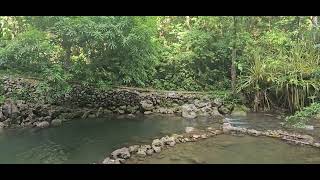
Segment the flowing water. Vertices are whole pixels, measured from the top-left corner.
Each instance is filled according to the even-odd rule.
[[[76,120],[63,123],[61,127],[44,129],[39,131],[35,131],[30,129],[18,130],[6,130],[0,132],[0,164],[25,163],[58,163],[56,164],[66,163],[70,164],[77,163],[96,163],[100,162],[114,150],[121,147],[136,144],[150,144],[152,139],[166,135],[176,133],[182,133],[187,126],[190,126],[202,128],[207,126],[216,127],[220,126],[217,120],[210,118],[199,118],[192,120],[176,116],[164,115],[137,115],[136,117],[122,116],[110,116],[109,118]],[[191,144],[180,144],[173,148],[162,152],[152,157],[148,157],[144,163],[315,163],[320,162],[320,152],[318,149],[288,145],[283,142],[267,138],[241,137],[226,136],[222,135],[218,137]],[[274,116],[263,114],[250,114],[246,117],[228,117],[230,122],[235,126],[239,126],[258,129],[279,129],[281,121]],[[315,128],[315,130],[309,133],[318,134],[319,130]]]
[[[276,139],[264,137],[256,137],[248,136],[238,137],[227,135],[219,135],[219,136],[200,141],[193,143],[178,144],[173,148],[167,149],[159,153],[144,159],[133,158],[127,163],[144,164],[226,164],[281,164],[304,163],[309,164],[316,163],[320,163],[320,150],[315,148],[291,145]]]
[[[39,131],[30,130],[9,130],[0,132],[0,163],[38,163],[95,163],[100,162],[114,150],[122,147],[126,145],[150,143],[153,138],[175,133],[180,133],[184,131],[185,127],[190,126],[205,126],[208,124],[216,124],[217,120],[205,118],[194,120],[188,120],[181,117],[174,116],[154,115],[143,116],[142,114],[135,117],[121,116],[110,116],[109,118],[97,119],[76,120],[65,122],[61,127],[44,129]]]

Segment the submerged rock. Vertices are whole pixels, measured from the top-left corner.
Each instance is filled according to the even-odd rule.
[[[185,130],[186,133],[190,133],[194,131],[196,129],[193,127],[186,127]]]

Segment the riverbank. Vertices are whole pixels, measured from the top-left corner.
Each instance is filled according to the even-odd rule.
[[[39,101],[39,94],[37,90],[38,81],[28,79],[7,77],[3,77],[1,81],[3,88],[3,93],[6,98],[1,104],[0,119],[0,128],[8,128],[31,127],[43,128],[60,125],[65,121],[80,118],[96,118],[108,116],[113,114],[133,116],[141,113],[148,115],[153,113],[168,114],[172,114],[192,119],[200,116],[213,117],[221,120],[225,114],[230,114],[234,108],[233,106],[226,104],[218,98],[213,98],[207,94],[198,93],[167,91],[160,91],[158,92],[141,89],[124,88],[103,90],[88,86],[83,86],[76,84],[72,85],[72,90],[68,93],[57,99],[54,103],[43,102]],[[245,113],[243,110],[241,113]]]

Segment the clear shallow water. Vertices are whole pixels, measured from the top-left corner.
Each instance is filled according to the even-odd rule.
[[[219,136],[200,141],[193,143],[178,144],[173,148],[167,149],[159,153],[144,159],[144,161],[134,158],[128,162],[129,164],[133,163],[142,164],[292,164],[303,163],[305,164],[320,163],[320,150],[311,147],[301,146],[296,146],[288,144],[279,140],[265,137],[252,137],[250,136],[238,137],[227,135],[219,135]]]
[[[170,134],[184,132],[186,126],[190,126],[202,128],[207,126],[216,127],[220,126],[217,120],[210,118],[199,118],[192,120],[176,116],[164,115],[149,115],[147,116],[139,115],[133,118],[126,116],[111,116],[107,118],[79,120],[64,122],[62,126],[55,128],[50,128],[39,131],[35,131],[30,129],[20,130],[8,130],[0,132],[0,164],[11,164],[54,163],[61,164],[65,163],[70,164],[79,163],[83,164],[100,162],[114,150],[121,147],[136,144],[150,144],[152,139]],[[303,147],[288,145],[283,142],[272,139],[268,139],[248,137],[219,136],[212,141],[205,141],[190,145],[185,144],[177,146],[177,151],[173,151],[176,147],[168,151],[168,158],[160,158],[165,154],[159,154],[157,161],[151,160],[145,163],[257,163],[320,163],[320,152],[312,148]],[[233,125],[263,130],[268,129],[279,129],[281,121],[274,116],[263,114],[248,114],[248,117],[229,117]],[[319,129],[316,127],[314,131],[306,131],[312,135],[319,135]]]
[[[35,131],[30,129],[22,130],[13,130],[0,132],[0,164],[25,163],[69,163],[91,163],[100,162],[115,149],[120,148],[126,145],[150,143],[153,138],[175,133],[183,132],[186,126],[204,126],[218,121],[206,118],[194,120],[189,120],[174,116],[153,115],[143,116],[141,115],[134,118],[123,116],[110,116],[109,118],[95,119],[77,120],[66,122],[61,127],[44,129],[39,131]]]

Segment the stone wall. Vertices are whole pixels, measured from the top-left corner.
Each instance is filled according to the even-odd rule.
[[[221,119],[225,113],[230,113],[230,110],[223,103],[216,99],[212,100],[208,96],[197,94],[190,94],[175,92],[154,92],[131,89],[123,89],[101,90],[89,86],[73,85],[71,92],[58,99],[58,104],[55,105],[37,102],[34,98],[38,96],[36,90],[37,82],[33,80],[19,79],[5,77],[2,79],[3,93],[8,99],[0,106],[0,127],[14,127],[27,126],[48,127],[54,122],[60,122],[67,119],[94,117],[102,117],[111,113],[122,114],[128,114],[132,115],[136,113],[143,113],[147,115],[152,113],[173,114],[181,115],[186,118],[195,118],[198,116],[214,116]],[[13,100],[11,97],[18,92],[24,94],[23,99]]]

